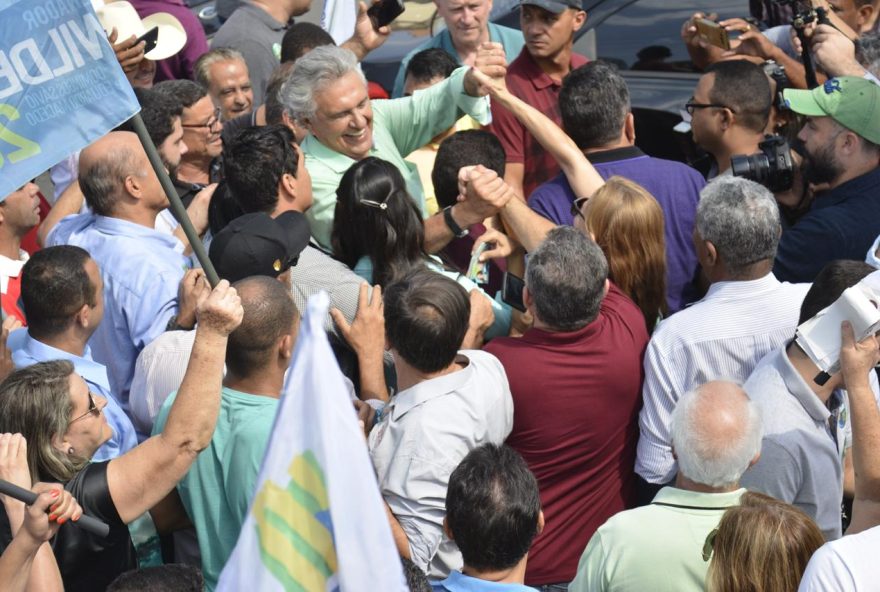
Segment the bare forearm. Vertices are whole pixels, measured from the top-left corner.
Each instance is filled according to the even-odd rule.
[[[553,156],[566,176],[576,196],[590,196],[605,182],[572,139],[553,121],[540,111],[506,90],[495,95],[495,99],[515,116],[548,153]]]
[[[848,389],[851,410],[853,439],[852,454],[855,479],[855,498],[869,500],[880,503],[880,457],[876,453],[880,448],[880,414],[867,378],[862,382]]]
[[[389,397],[384,371],[383,358],[381,351],[378,356],[371,353],[362,353],[358,352],[359,373],[360,383],[360,397],[362,400],[371,399],[378,399],[387,403]]]
[[[539,214],[530,209],[526,203],[518,200],[510,200],[501,213],[502,220],[515,236],[519,243],[525,248],[526,252],[531,252],[543,241],[546,236],[556,225]]]
[[[14,537],[0,559],[0,582],[9,582],[8,587],[10,591],[48,592],[63,591],[63,584],[56,560],[50,546],[46,543],[41,544],[20,530],[24,520],[24,505],[17,502],[15,507],[5,504],[11,532]]]
[[[80,188],[78,182],[74,181],[61,195],[42,222],[38,230],[37,235],[38,241],[41,246],[45,246],[45,242],[48,235],[55,225],[66,216],[77,214],[82,208],[84,197]]]
[[[386,502],[384,504],[391,529],[393,538],[398,551],[401,557],[408,559],[411,559],[411,553],[408,539],[403,529]]]

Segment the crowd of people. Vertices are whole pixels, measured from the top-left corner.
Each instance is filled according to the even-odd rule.
[[[447,27],[404,57],[392,89],[366,79],[358,63],[390,37],[389,26],[376,27],[361,1],[351,38],[339,45],[319,26],[294,20],[310,9],[310,0],[227,0],[216,4],[223,24],[210,43],[183,0],[109,2],[96,8],[165,170],[154,170],[133,122],[127,122],[51,168],[50,196],[31,181],[0,200],[0,478],[37,494],[31,505],[0,494],[0,588],[17,591],[214,590],[246,520],[266,448],[291,426],[273,426],[308,298],[325,291],[332,305],[324,324],[359,420],[410,591],[804,592],[873,590],[880,575],[880,401],[878,336],[857,334],[852,317],[840,325],[838,366],[822,366],[795,332],[854,287],[880,278],[880,0],[812,0],[824,18],[795,32],[783,3],[751,1],[752,14],[716,23],[731,39],[729,49],[711,44],[701,12],[682,23],[681,38],[699,78],[682,114],[704,162],[683,163],[654,157],[640,150],[627,82],[615,65],[574,53],[573,38],[589,17],[579,0],[520,0],[520,30],[490,22],[491,0],[433,0]],[[731,157],[758,154],[769,136],[790,143],[791,183],[742,178]],[[161,37],[157,49],[118,35],[122,18],[140,20],[158,13],[185,35]],[[212,286],[188,234],[172,212],[160,176],[167,174],[220,280]],[[83,513],[109,524],[106,538],[77,527]]]

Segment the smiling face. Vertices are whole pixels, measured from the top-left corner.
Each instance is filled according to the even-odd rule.
[[[181,124],[184,130],[183,140],[187,148],[187,154],[197,158],[207,156],[214,159],[221,154],[222,150],[221,132],[223,127],[218,114],[209,95],[206,95],[188,108],[184,108],[181,118]]]
[[[326,146],[355,160],[360,160],[368,156],[373,143],[372,132],[373,115],[366,84],[357,72],[351,71],[340,78],[328,84],[314,93],[316,108],[314,116],[306,120],[306,126],[317,139]]]
[[[215,105],[221,108],[222,119],[226,121],[251,111],[253,106],[253,91],[246,64],[242,61],[237,59],[219,61],[211,64],[209,77],[210,83],[209,92]]]

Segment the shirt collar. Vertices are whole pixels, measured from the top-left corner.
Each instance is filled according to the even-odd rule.
[[[709,493],[686,490],[670,486],[662,488],[656,495],[652,501],[667,504],[704,508],[709,508],[726,507],[738,505],[741,497],[747,489],[741,488],[731,492],[717,493]]]
[[[455,570],[449,573],[449,577],[441,582],[443,589],[454,592],[535,592],[534,588],[522,584],[493,582],[472,577],[461,573],[460,571]]]
[[[105,366],[92,359],[90,348],[86,346],[82,357],[73,354],[46,344],[35,339],[27,332],[24,337],[21,350],[38,362],[54,360],[67,360],[73,364],[76,372],[87,382],[98,386],[103,389],[108,395],[111,390]]]
[[[410,410],[430,400],[461,390],[470,381],[474,371],[473,364],[461,351],[455,361],[467,361],[468,365],[463,369],[438,377],[426,380],[396,394],[392,401],[392,419],[397,420]]]
[[[640,150],[636,145],[593,152],[586,155],[591,164],[595,164],[611,162],[636,158],[641,157],[646,157],[646,154]]]
[[[26,256],[22,257],[18,260],[14,260],[0,254],[0,293],[6,293],[7,291],[9,280],[11,278],[15,278],[19,276],[27,258]]]
[[[769,292],[778,288],[781,284],[772,272],[761,278],[754,280],[736,281],[738,280],[716,282],[712,284],[703,300],[716,299],[726,299],[731,300],[750,299],[763,292]]]
[[[301,144],[303,151],[307,159],[310,157],[319,161],[337,174],[343,174],[357,161],[345,155],[326,146],[312,135],[308,134]]]
[[[791,341],[789,341],[774,353],[776,357],[773,362],[783,381],[787,390],[816,422],[826,422],[831,414],[828,407],[823,403],[792,364],[787,354],[787,348]],[[839,405],[839,400],[836,396],[832,399]]]
[[[528,51],[527,45],[523,47],[517,60],[522,60],[521,65],[523,76],[531,81],[532,85],[538,90],[543,90],[549,87],[556,86],[561,86],[561,83],[557,82],[541,69]],[[570,60],[570,69],[574,69],[585,63],[586,59],[572,52]]]
[[[250,12],[255,18],[273,30],[278,31],[287,29],[290,25],[292,20],[287,23],[281,23],[275,19],[271,15],[261,8],[248,2],[241,5],[240,9]]]
[[[880,166],[866,173],[850,180],[832,189],[818,195],[814,201],[813,209],[820,209],[838,204],[852,198],[857,198],[863,196],[867,197],[875,195],[877,186],[880,185]]]

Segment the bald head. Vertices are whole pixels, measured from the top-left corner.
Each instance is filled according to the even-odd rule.
[[[89,207],[97,214],[107,216],[112,215],[130,190],[130,184],[126,181],[131,178],[141,179],[154,174],[150,168],[149,162],[137,135],[131,132],[111,132],[85,148],[80,154],[78,180]]]
[[[293,333],[298,319],[298,313],[288,288],[277,279],[266,276],[253,276],[233,283],[239,295],[244,312],[242,323],[229,337],[226,358],[226,362],[229,372],[239,377],[247,377],[263,371],[277,359],[278,346],[284,337]]]
[[[681,474],[690,480],[707,486],[719,488],[735,486],[744,472],[759,453],[761,448],[762,428],[759,411],[741,387],[731,382],[713,380],[682,396],[672,414],[672,441]]]

